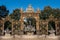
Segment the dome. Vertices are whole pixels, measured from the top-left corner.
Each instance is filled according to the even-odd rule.
[[[26,7],[26,12],[34,12],[34,10],[30,4],[27,9]]]

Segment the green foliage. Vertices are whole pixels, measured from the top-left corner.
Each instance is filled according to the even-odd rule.
[[[10,15],[11,18],[15,20],[19,20],[21,15],[20,12],[20,10],[18,9],[13,10],[13,13],[11,14]]]
[[[60,18],[60,9],[56,8],[58,9],[54,9],[49,6],[44,7],[44,10],[41,11],[41,14],[39,14],[40,19],[44,19],[42,20],[48,19],[51,14],[56,18]]]
[[[53,16],[56,18],[60,18],[60,9],[56,8],[58,9],[53,9]]]
[[[3,5],[1,6],[0,7],[0,19],[3,18],[4,18],[8,15],[9,11],[10,10],[6,10],[8,9]]]

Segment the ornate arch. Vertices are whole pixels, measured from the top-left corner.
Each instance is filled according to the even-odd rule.
[[[57,26],[59,21],[57,18],[53,18],[55,17],[51,14],[49,17],[48,21],[47,19],[48,23],[51,21],[55,22],[55,33],[56,35],[60,33],[56,30],[59,30]],[[48,25],[48,24],[47,23],[47,25]]]
[[[38,35],[39,33],[38,34],[39,28],[39,13],[32,13],[34,12],[29,13],[25,12],[26,13],[21,12],[21,30],[23,30],[24,26],[23,27],[24,22],[24,18],[27,17],[27,18],[32,17],[36,19],[36,29]]]

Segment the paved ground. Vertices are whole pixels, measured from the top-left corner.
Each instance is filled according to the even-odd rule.
[[[56,38],[48,38],[48,36],[36,36],[38,35],[34,36],[28,35],[24,35],[22,36],[18,36],[10,38],[4,39],[0,37],[0,40],[60,40],[60,37]]]

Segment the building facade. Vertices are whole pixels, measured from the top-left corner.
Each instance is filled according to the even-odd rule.
[[[1,32],[1,34],[4,34],[5,31],[7,30],[7,31],[10,30],[11,34],[29,34],[30,33],[30,34],[36,34],[36,35],[39,34],[39,35],[42,35],[42,34],[48,35],[50,30],[47,29],[49,28],[49,23],[52,23],[51,26],[54,25],[54,27],[52,29],[55,31],[54,33],[57,35],[60,35],[60,18],[58,19],[58,18],[54,18],[54,16],[52,14],[49,16],[49,19],[43,20],[39,18],[39,14],[41,14],[41,12],[39,8],[36,10],[36,12],[34,12],[34,10],[30,4],[26,10],[25,13],[22,8],[20,9],[21,16],[19,21],[15,21],[8,16],[6,18],[2,18],[2,20],[0,20],[0,29],[1,31],[0,32]],[[25,31],[24,28],[25,28],[24,21],[25,18],[30,18],[31,17],[35,19],[35,28],[30,25],[28,25],[28,28],[26,27],[26,29],[28,29],[28,31]],[[8,28],[7,26],[5,26],[6,24],[5,23],[10,23],[11,26]],[[16,29],[18,27],[18,29]],[[31,28],[30,30],[29,28]],[[32,29],[32,28],[34,28]],[[26,20],[25,20],[26,21]],[[9,25],[9,24],[8,24]],[[17,26],[18,25],[18,26]],[[33,29],[34,29],[34,30]],[[32,30],[32,31],[31,30]]]

